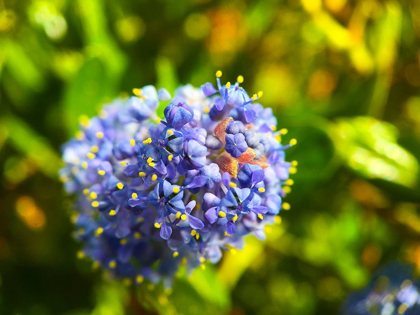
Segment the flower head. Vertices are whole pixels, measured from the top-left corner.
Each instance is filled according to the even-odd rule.
[[[77,138],[69,141],[63,148],[64,167],[60,172],[68,192],[77,195],[75,221],[77,238],[83,242],[83,256],[89,257],[116,278],[128,278],[138,285],[145,280],[155,282],[163,280],[169,285],[182,260],[186,260],[190,270],[208,260],[216,264],[225,249],[242,247],[244,235],[252,233],[263,240],[265,224],[272,223],[280,210],[291,208],[281,200],[290,189],[289,173],[296,171],[296,162],[286,162],[284,151],[296,142],[285,145],[279,143],[285,130],[276,131],[277,121],[271,111],[255,103],[263,94],[258,93],[250,97],[240,85],[244,79],[240,76],[235,84],[221,84],[219,71],[217,77],[217,89],[210,83],[204,84],[201,90],[188,85],[178,89],[173,99],[165,89],[158,90],[151,86],[133,90],[135,96],[128,99],[118,99],[105,106],[100,115],[91,119],[82,118]],[[164,118],[157,117],[156,112],[160,101],[172,99],[164,110]]]

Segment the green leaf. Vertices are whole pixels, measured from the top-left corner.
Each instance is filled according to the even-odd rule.
[[[341,118],[331,127],[331,136],[334,140],[338,152],[345,161],[348,166],[360,175],[369,179],[379,179],[412,188],[417,183],[419,166],[417,160],[406,150],[397,144],[397,129],[392,125],[388,123],[380,121],[370,117]]]
[[[175,68],[172,62],[168,58],[164,57],[159,57],[156,62],[156,66],[157,76],[158,77],[156,86],[159,88],[165,88],[173,96],[175,91],[178,86],[178,81]],[[160,102],[159,108],[158,106],[157,110],[157,114],[159,117],[163,117],[163,112],[169,101]]]

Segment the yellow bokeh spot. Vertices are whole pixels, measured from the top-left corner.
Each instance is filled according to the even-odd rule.
[[[282,204],[282,209],[286,210],[290,210],[291,207],[289,203],[285,202]]]

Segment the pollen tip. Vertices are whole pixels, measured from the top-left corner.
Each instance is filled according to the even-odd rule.
[[[216,77],[220,78],[222,75],[222,71],[218,70],[216,73]]]
[[[241,75],[240,74],[237,78],[237,82],[239,83],[243,83],[244,81],[244,77]]]

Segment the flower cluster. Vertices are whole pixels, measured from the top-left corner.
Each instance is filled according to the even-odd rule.
[[[412,280],[413,267],[399,263],[393,263],[377,274],[368,286],[360,292],[355,293],[350,296],[344,306],[343,313],[351,315],[395,315],[399,314],[410,315],[415,315],[420,314],[420,282]]]
[[[265,238],[264,227],[266,223],[273,223],[281,208],[289,210],[290,204],[281,201],[293,183],[288,174],[296,172],[297,162],[286,162],[284,150],[297,143],[293,138],[288,145],[281,145],[281,136],[287,133],[286,129],[277,130],[277,121],[270,108],[265,108],[257,102],[263,92],[250,96],[241,86],[244,77],[239,76],[235,84],[220,84],[221,71],[217,71],[217,88],[207,82],[199,90],[189,85],[178,88],[173,99],[165,89],[157,91],[152,85],[133,90],[135,96],[125,99],[118,99],[105,106],[99,116],[90,119],[82,117],[78,134],[63,147],[63,158],[66,164],[60,174],[67,191],[77,196],[75,217],[76,237],[85,244],[79,255],[89,257],[117,278],[124,278],[129,282],[140,283],[147,279],[153,283],[162,280],[169,285],[181,262],[185,262],[190,270],[208,261],[216,264],[222,256],[222,251],[243,247],[243,235],[251,233],[261,239]],[[160,101],[169,101],[161,120],[156,113]]]

